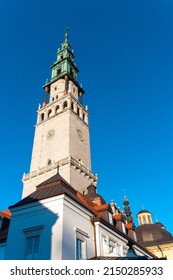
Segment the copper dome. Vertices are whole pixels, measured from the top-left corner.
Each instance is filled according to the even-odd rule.
[[[156,224],[143,224],[136,228],[137,239],[139,243],[143,244],[145,246],[163,244],[161,243],[166,243],[172,241],[173,243],[173,238],[172,234],[168,232],[165,228],[163,224],[159,223],[154,223]]]
[[[87,189],[88,189],[88,194],[85,195],[85,197],[89,198],[91,201],[96,202],[95,198],[96,199],[99,198],[100,203],[98,204],[106,204],[106,202],[102,196],[97,193],[96,192],[96,186],[92,184],[90,185],[89,185]]]

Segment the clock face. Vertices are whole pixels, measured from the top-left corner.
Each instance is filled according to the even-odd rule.
[[[84,140],[83,135],[81,131],[81,130],[78,129],[77,132],[78,137],[81,142],[85,141]]]
[[[50,139],[54,136],[55,133],[53,129],[51,130],[49,130],[47,134],[47,138]]]

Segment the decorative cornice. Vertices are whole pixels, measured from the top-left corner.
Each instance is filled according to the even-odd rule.
[[[49,165],[39,169],[36,171],[25,174],[25,172],[22,179],[23,182],[33,178],[36,177],[41,176],[39,175],[45,174],[51,171],[57,170],[58,166],[60,169],[62,165],[63,166],[69,164],[77,170],[78,172],[83,173],[84,176],[88,176],[88,178],[94,180],[92,181],[97,182],[98,180],[97,176],[94,174],[87,168],[81,164],[76,160],[72,157],[71,156],[64,159],[60,160],[55,163],[53,163]]]

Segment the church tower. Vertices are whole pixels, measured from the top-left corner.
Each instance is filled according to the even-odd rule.
[[[79,71],[74,61],[74,55],[68,40],[68,32],[66,32],[65,39],[57,53],[57,58],[51,67],[52,71],[51,78],[43,87],[45,92],[44,100],[42,106],[39,106],[37,113],[37,122],[35,126],[35,131],[33,147],[30,167],[30,171],[28,174],[24,174],[23,179],[24,186],[23,191],[23,197],[25,197],[34,191],[37,185],[56,174],[58,169],[61,176],[77,190],[83,193],[87,192],[87,187],[91,184],[97,185],[97,176],[92,173],[91,168],[90,143],[90,137],[88,119],[88,111],[87,107],[84,107],[82,102],[84,91],[77,81],[77,76]]]

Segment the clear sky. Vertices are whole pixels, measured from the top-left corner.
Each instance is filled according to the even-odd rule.
[[[36,122],[36,111],[44,96],[42,86],[51,73],[50,66],[55,61],[57,49],[64,40],[65,27],[69,27],[69,40],[75,53],[75,62],[80,70],[78,82],[83,84],[85,91],[84,102],[89,108],[89,120],[91,128],[91,139],[92,171],[99,176],[98,191],[109,203],[112,198],[122,209],[124,192],[129,200],[136,225],[136,214],[144,208],[152,212],[154,223],[157,219],[165,225],[167,229],[173,233],[173,209],[172,205],[173,189],[173,55],[173,0],[163,0],[109,0],[105,1],[83,0],[64,1],[50,0],[37,0],[33,1],[25,0],[0,0],[0,57],[1,129],[0,145],[1,163],[0,210],[4,209],[20,200],[22,191],[22,175],[29,172],[34,130],[34,126]]]

